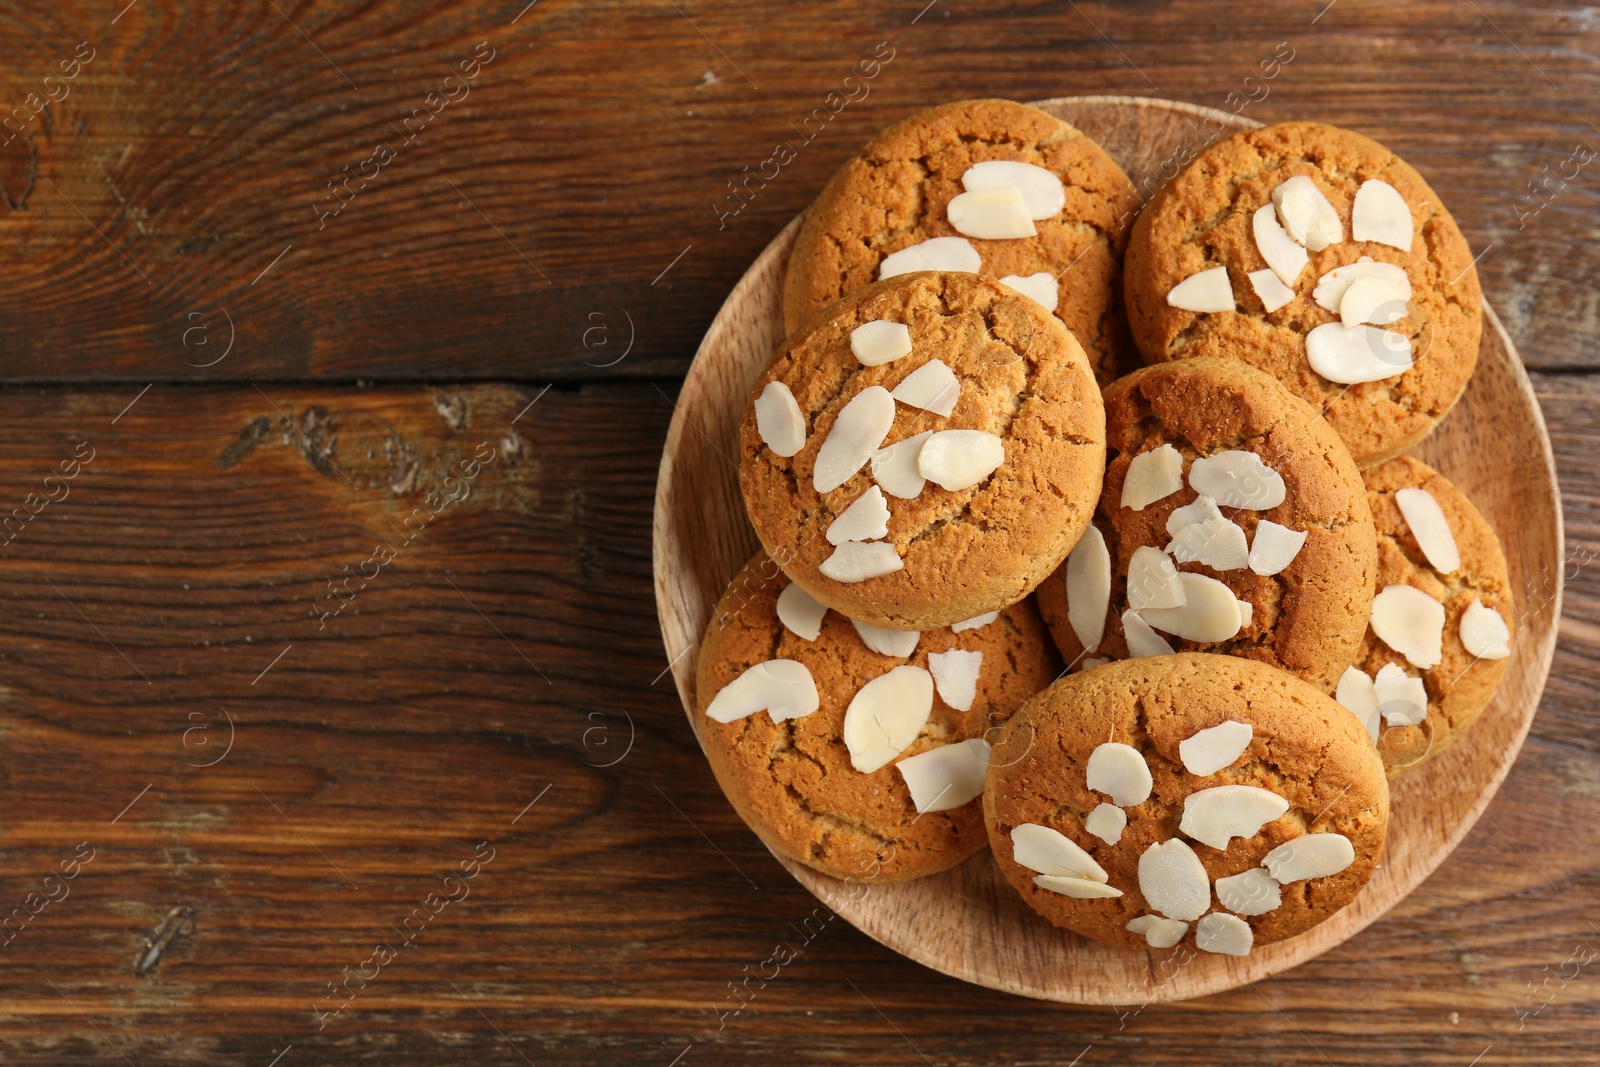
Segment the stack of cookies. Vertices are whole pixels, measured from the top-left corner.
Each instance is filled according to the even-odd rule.
[[[1482,713],[1503,673],[1512,635],[1507,568],[1494,532],[1458,488],[1405,452],[1430,432],[1460,396],[1476,362],[1483,308],[1471,257],[1451,217],[1415,170],[1364,136],[1302,122],[1244,132],[1211,145],[1142,208],[1123,170],[1090,138],[1041,110],[1005,100],[946,104],[888,128],[842,167],[807,213],[784,284],[785,340],[752,388],[740,435],[740,480],[749,518],[763,547],[726,590],[702,643],[696,695],[707,759],[739,813],[775,852],[838,878],[913,879],[958,865],[984,849],[1030,906],[1054,924],[1134,950],[1178,945],[1235,956],[1303,932],[1352,901],[1379,864],[1389,812],[1388,781],[1450,744]]]

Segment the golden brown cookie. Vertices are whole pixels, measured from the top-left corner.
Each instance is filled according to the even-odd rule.
[[[894,629],[925,629],[943,626],[1018,602],[1054,569],[1088,523],[1104,470],[1103,407],[1084,353],[1070,333],[1034,301],[977,275],[923,272],[892,279],[853,293],[785,342],[753,387],[741,430],[741,485],[749,516],[766,551],[818,600],[854,618]],[[886,330],[890,348],[879,338],[863,349],[862,337]],[[908,349],[908,353],[871,366],[861,362]]]
[[[1134,225],[1125,265],[1126,301],[1134,338],[1147,362],[1219,355],[1247,362],[1277,377],[1301,398],[1323,410],[1362,468],[1375,465],[1406,450],[1429,433],[1459,398],[1475,366],[1482,327],[1482,298],[1471,251],[1451,215],[1416,171],[1381,145],[1357,133],[1318,123],[1296,121],[1238,133],[1208,148],[1155,196]],[[1213,291],[1204,277],[1193,283],[1200,301],[1172,294],[1180,282],[1222,268],[1227,280]],[[1351,272],[1324,279],[1366,257],[1380,266],[1356,268],[1375,275],[1352,300]],[[1273,208],[1275,191],[1290,202],[1304,245],[1285,229],[1283,211]],[[1400,340],[1384,334],[1403,334],[1415,363],[1401,373]],[[1171,303],[1220,308],[1231,290],[1232,310],[1188,310]],[[1393,374],[1382,380],[1350,382],[1363,374]],[[1287,280],[1268,266],[1267,248]],[[1342,313],[1352,318],[1353,331],[1343,330]]]
[[[777,853],[837,877],[897,881],[920,877],[958,864],[987,843],[978,801],[987,755],[986,733],[1053,678],[1059,662],[1034,608],[1027,600],[1004,610],[988,623],[954,632],[948,627],[908,636],[860,630],[841,614],[821,608],[790,583],[764,554],[757,554],[735,578],[721,599],[702,642],[696,681],[696,709],[703,748],[720,784],[746,823]],[[846,744],[846,715],[865,687],[893,671],[912,676],[911,692],[932,690],[925,722],[910,735],[890,739],[897,752]],[[800,665],[784,669],[814,685],[812,712],[783,696],[779,713],[801,712],[776,722],[770,710],[757,710],[724,723],[708,716],[720,696],[774,660]],[[949,780],[953,793],[931,784],[950,771],[924,765],[919,809],[901,765],[929,753],[952,758],[968,785]],[[762,702],[759,690],[721,698],[737,713]],[[888,761],[867,773],[856,767],[863,754]],[[781,692],[804,690],[804,681]]]
[[[991,846],[1001,870],[1030,906],[1056,925],[1127,948],[1169,947],[1187,938],[1203,950],[1236,954],[1302,933],[1351,902],[1380,861],[1390,800],[1381,762],[1359,723],[1334,701],[1293,676],[1261,663],[1215,655],[1188,653],[1120,662],[1063,679],[1026,703],[998,732],[983,801]]]
[[[1144,367],[1105,390],[1109,463],[1093,527],[1081,549],[1036,590],[1041,610],[1067,662],[1077,668],[1130,655],[1125,612],[1133,611],[1157,633],[1133,650],[1144,655],[1170,650],[1216,652],[1261,661],[1292,672],[1329,693],[1358,650],[1374,590],[1376,550],[1374,529],[1361,477],[1343,444],[1316,412],[1267,375],[1233,359],[1199,358]],[[1165,612],[1175,600],[1172,572],[1197,576],[1176,578],[1196,612],[1221,595],[1216,583],[1250,607],[1230,637],[1225,622],[1200,630]],[[1072,620],[1071,573],[1077,566],[1083,583],[1077,626]],[[1104,575],[1108,560],[1110,583],[1097,592],[1091,576]],[[1092,638],[1097,622],[1103,626],[1099,640],[1087,649],[1079,631]],[[1104,543],[1104,556],[1097,562],[1096,536]]]
[[[1378,536],[1378,590],[1400,585],[1419,590],[1442,606],[1442,611],[1422,604],[1442,626],[1437,664],[1424,668],[1388,644],[1369,626],[1348,677],[1340,685],[1338,695],[1376,737],[1391,779],[1415,767],[1450,744],[1474,723],[1492,698],[1505,673],[1516,624],[1515,605],[1503,552],[1493,529],[1467,497],[1437,471],[1412,457],[1401,457],[1365,472],[1365,482]],[[1496,613],[1500,624],[1485,616],[1468,622],[1465,633],[1471,637],[1480,625],[1492,641],[1504,625],[1504,647],[1487,648],[1476,638],[1477,655],[1464,642],[1463,621],[1471,611],[1476,617],[1486,610]],[[1425,718],[1418,706],[1414,682],[1409,694],[1397,671],[1420,681],[1426,697]],[[1381,694],[1359,676],[1377,680],[1385,670],[1396,687]],[[1443,572],[1433,558],[1444,551],[1443,565],[1459,564]],[[1449,536],[1438,535],[1441,520]],[[1431,650],[1417,659],[1431,661]]]
[[[981,99],[955,102],[915,114],[883,131],[838,171],[809,210],[790,257],[784,291],[785,327],[790,334],[829,303],[877,280],[884,257],[929,239],[963,237],[947,217],[951,201],[964,192],[963,178],[975,163],[1012,160],[1048,170],[1061,181],[1065,202],[1047,217],[1034,218],[1034,236],[1006,238],[967,237],[988,277],[1047,275],[1044,285],[1057,295],[1057,313],[1086,349],[1103,385],[1135,362],[1120,301],[1120,266],[1129,228],[1140,203],[1128,178],[1097,144],[1071,126],[1038,109],[1008,100]]]

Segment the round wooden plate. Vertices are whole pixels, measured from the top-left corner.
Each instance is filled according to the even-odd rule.
[[[1553,655],[1562,585],[1563,540],[1553,458],[1542,415],[1522,365],[1497,317],[1488,309],[1478,369],[1462,401],[1415,454],[1450,477],[1476,503],[1503,538],[1520,620],[1505,681],[1480,721],[1456,743],[1395,784],[1386,855],[1377,874],[1352,905],[1299,937],[1235,958],[1177,949],[1139,953],[1113,948],[1053,927],[1029,909],[1001,877],[987,850],[950,872],[908,883],[847,885],[780,857],[792,874],[830,908],[874,939],[936,970],[974,983],[1032,997],[1072,1002],[1122,1004],[1183,999],[1225,990],[1287,969],[1340,943],[1373,922],[1419,884],[1442,862],[1484,810],[1516,757],[1536,710]],[[678,690],[695,731],[694,680],[700,637],[727,582],[759,546],[746,518],[737,483],[737,431],[750,386],[782,339],[781,280],[799,219],[785,228],[754,262],[717,315],[698,352],[678,398],[660,469],[654,516],[654,570],[659,619]],[[1185,145],[1194,151],[1208,140],[1203,119],[1237,130],[1258,124],[1218,111],[1154,99],[1099,96],[1051,99],[1037,105],[1093,136],[1133,178],[1161,172]]]

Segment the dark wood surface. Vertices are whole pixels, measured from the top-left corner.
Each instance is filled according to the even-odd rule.
[[[1593,1062],[1600,1037],[1600,578],[1600,382],[1593,344],[1600,319],[1600,159],[1557,185],[1577,146],[1599,149],[1600,22],[1591,10],[1505,3],[981,4],[768,5],[551,0],[486,4],[168,4],[106,0],[0,6],[0,116],[47,86],[64,93],[0,150],[0,512],[38,512],[0,536],[0,910],[38,908],[0,949],[0,1062],[24,1064],[612,1063],[1559,1064]],[[670,687],[650,593],[649,516],[657,462],[678,380],[727,288],[856,143],[917,106],[966,95],[1149,94],[1231,109],[1252,90],[1243,80],[1285,40],[1296,56],[1244,112],[1262,120],[1317,116],[1379,136],[1427,174],[1482,255],[1483,282],[1534,375],[1560,461],[1570,553],[1563,636],[1546,698],[1522,756],[1486,816],[1442,869],[1387,918],[1326,956],[1259,986],[1176,1006],[1074,1009],[978,990],[918,968],[827,917],[746,832],[709,777]],[[745,209],[718,225],[728,181],[755,167],[884,40],[896,57]],[[409,147],[394,129],[485,40],[494,57]],[[398,154],[320,231],[313,205],[383,142]],[[737,1014],[731,989],[783,944],[800,950]],[[328,583],[363,569],[374,576],[344,600],[329,600]],[[421,907],[426,930],[403,948],[403,921]]]

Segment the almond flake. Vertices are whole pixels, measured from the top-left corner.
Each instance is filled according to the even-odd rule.
[[[1080,878],[1103,883],[1109,879],[1107,873],[1084,849],[1058,831],[1039,824],[1028,823],[1017,826],[1011,832],[1013,859],[1017,864],[1041,874]]]
[[[1090,524],[1068,555],[1065,579],[1069,625],[1087,653],[1095,651],[1103,639],[1110,599],[1111,571],[1110,556],[1101,530]]]
[[[1249,746],[1253,738],[1253,725],[1227,720],[1216,726],[1200,730],[1179,744],[1180,759],[1187,771],[1197,776],[1207,776],[1234,764]]]
[[[1295,295],[1294,290],[1284,284],[1271,269],[1263,269],[1247,273],[1247,277],[1253,289],[1263,304],[1264,310],[1269,313],[1278,310],[1292,301]]]
[[[1141,619],[1156,629],[1180,638],[1199,643],[1216,643],[1232,639],[1242,626],[1237,600],[1230,588],[1215,578],[1181,571],[1179,578],[1185,592],[1185,604],[1181,608],[1144,610],[1138,614]]]
[[[953,650],[941,653],[931,653],[928,658],[930,670],[934,679],[939,697],[949,706],[960,711],[969,711],[975,699],[983,655],[980,651]]]
[[[1271,576],[1282,572],[1296,557],[1307,539],[1308,531],[1297,531],[1265,519],[1258,521],[1247,564],[1253,572],[1262,576]]]
[[[816,711],[820,704],[817,690],[810,671],[800,662],[788,659],[776,659],[752,665],[718,692],[706,709],[707,717],[722,724],[735,721],[766,709],[774,722],[802,717]]]
[[[915,741],[930,715],[933,697],[933,680],[926,669],[902,664],[865,684],[850,702],[843,720],[842,735],[854,768],[863,773],[871,773],[891,762]]]
[[[1233,837],[1253,838],[1263,826],[1283,815],[1290,808],[1287,800],[1265,789],[1242,785],[1224,785],[1196,791],[1185,798],[1179,830],[1192,838],[1219,850],[1225,850]]]
[[[1137,611],[1149,609],[1178,608],[1185,604],[1185,593],[1176,568],[1171,559],[1162,551],[1150,546],[1142,546],[1134,551],[1129,563],[1126,585],[1127,597],[1130,608]]]
[[[873,455],[892,426],[895,413],[894,401],[888,390],[880,386],[869,386],[850,400],[838,414],[814,461],[813,486],[818,493],[829,492],[848,481]]]
[[[821,574],[840,583],[852,584],[902,570],[905,564],[893,545],[887,542],[862,542],[848,541],[836,547],[829,557],[818,567]]]
[[[1363,277],[1375,277],[1388,281],[1396,291],[1403,291],[1402,300],[1409,301],[1411,297],[1410,280],[1403,267],[1388,263],[1375,261],[1370,256],[1362,256],[1354,263],[1334,268],[1320,277],[1313,291],[1313,298],[1318,305],[1332,313],[1339,313],[1343,299],[1350,285],[1356,280]]]
[[[1279,282],[1278,290],[1289,295],[1278,304],[1286,303],[1293,295],[1293,287],[1310,259],[1306,250],[1289,235],[1278,221],[1274,205],[1267,204],[1258,209],[1252,216],[1252,227],[1256,246],[1267,264],[1271,276]],[[1264,302],[1268,299],[1262,285],[1255,283],[1255,275],[1262,272],[1252,272],[1251,278]]]
[[[976,163],[964,172],[961,181],[966,191],[1001,188],[1015,188],[1021,192],[1031,218],[1035,220],[1049,219],[1059,214],[1065,204],[1065,191],[1062,181],[1054,172],[1042,167],[1020,161],[1002,160],[992,160]]]
[[[1240,615],[1240,630],[1242,631],[1249,628],[1252,622],[1254,609],[1253,604],[1249,601],[1239,599],[1238,604]]]
[[[1276,881],[1284,885],[1309,878],[1329,876],[1341,872],[1353,863],[1355,856],[1353,846],[1347,838],[1337,833],[1318,833],[1303,835],[1275,848],[1266,855],[1261,864]]]
[[[952,624],[950,628],[953,633],[958,633],[983,627],[995,621],[1001,613],[997,610]]]
[[[1408,311],[1405,293],[1409,291],[1409,284],[1402,287],[1383,277],[1370,275],[1356,278],[1348,288],[1340,302],[1339,314],[1343,325],[1349,327],[1365,323],[1380,325],[1391,324],[1406,316]]]
[[[1124,927],[1131,932],[1143,934],[1149,947],[1160,949],[1173,947],[1181,941],[1189,929],[1188,923],[1152,915],[1143,915],[1129,921]]]
[[[1511,634],[1505,619],[1496,609],[1490,609],[1475,598],[1462,615],[1460,626],[1460,635],[1463,645],[1470,654],[1480,659],[1503,659],[1510,655],[1509,642]]]
[[[1437,666],[1442,657],[1442,635],[1445,618],[1444,606],[1426,592],[1410,586],[1391,584],[1378,593],[1373,602],[1370,623],[1374,633],[1390,647],[1404,656],[1414,666],[1425,669]]]
[[[1079,664],[1079,668],[1080,672],[1112,662],[1109,657],[1094,657],[1081,660]]]
[[[1426,720],[1428,699],[1425,684],[1421,678],[1410,675],[1397,665],[1392,663],[1382,666],[1374,680],[1374,695],[1385,722],[1390,727],[1419,725]]]
[[[1143,803],[1150,795],[1152,788],[1152,777],[1145,759],[1137,749],[1122,743],[1108,742],[1099,745],[1091,754],[1086,765],[1086,786],[1091,790],[1107,794],[1119,806],[1125,807]]]
[[[755,401],[754,406],[758,432],[763,442],[776,454],[783,457],[791,457],[804,446],[806,435],[805,419],[790,388],[782,382],[769,382]]]
[[[964,192],[953,197],[947,206],[947,217],[952,227],[966,236],[984,239],[1009,239],[1035,236],[1037,231],[1020,188],[987,188]]]
[[[1239,915],[1254,916],[1269,913],[1281,905],[1281,888],[1278,882],[1260,868],[1251,868],[1237,875],[1219,878],[1215,882],[1216,897],[1223,907]]]
[[[964,490],[978,484],[991,475],[1005,460],[1004,442],[996,435],[983,431],[962,429],[937,431],[926,441],[918,455],[918,468],[923,477],[950,491]]]
[[[900,658],[905,658],[913,655],[920,639],[921,631],[900,631],[879,627],[856,620],[850,619],[852,624],[864,644],[871,650],[882,655]]]
[[[923,445],[933,433],[930,429],[874,451],[870,460],[872,477],[886,494],[903,499],[915,498],[923,490],[925,481],[918,468],[918,456]]]
[[[1158,448],[1140,453],[1131,459],[1124,478],[1120,505],[1139,512],[1150,504],[1163,499],[1182,488],[1182,455],[1170,444],[1164,444]]]
[[[1164,528],[1170,537],[1176,537],[1181,529],[1191,524],[1223,519],[1223,517],[1214,500],[1209,496],[1201,495],[1193,502],[1175,509],[1168,517]]]
[[[1203,951],[1241,957],[1249,954],[1253,945],[1253,931],[1249,924],[1236,916],[1223,913],[1211,913],[1201,918],[1196,926],[1196,947]]]
[[[1192,488],[1223,506],[1254,510],[1266,510],[1278,506],[1286,498],[1286,488],[1282,477],[1253,452],[1244,450],[1229,450],[1195,460],[1189,471],[1189,483]]]
[[[1111,804],[1101,803],[1089,813],[1085,820],[1085,831],[1103,840],[1109,845],[1117,845],[1127,824],[1127,815],[1121,808]]]
[[[1316,326],[1306,336],[1306,350],[1309,363],[1315,372],[1328,380],[1342,384],[1356,384],[1387,379],[1405,373],[1413,364],[1410,341],[1407,335],[1367,325],[1347,327],[1337,321]]]
[[[852,352],[860,363],[866,366],[878,366],[900,358],[912,352],[912,344],[908,325],[887,320],[875,320],[864,323],[851,331],[850,344]]]
[[[815,641],[819,635],[827,608],[816,600],[797,583],[792,582],[779,593],[776,605],[776,614],[782,624],[795,635],[807,641]]]
[[[1407,487],[1395,492],[1395,501],[1430,565],[1442,575],[1456,571],[1461,565],[1459,551],[1448,521],[1435,497],[1424,489]]]
[[[887,255],[880,265],[879,278],[881,280],[905,274],[928,270],[951,272],[978,273],[981,267],[981,257],[975,247],[964,237],[935,237]]]
[[[961,383],[949,366],[939,359],[932,359],[913,371],[896,386],[892,393],[893,398],[912,407],[924,410],[940,416],[948,417],[953,411],[961,392]]]
[[[1130,656],[1139,658],[1173,653],[1171,646],[1134,611],[1130,609],[1121,616],[1124,633]]]
[[[1047,272],[1037,272],[1028,276],[1008,275],[1001,278],[1000,283],[1032,299],[1049,312],[1055,312],[1058,306],[1059,295],[1057,281],[1054,275]]]
[[[957,743],[942,745],[899,761],[895,764],[907,786],[918,814],[961,807],[982,794],[992,748],[983,738],[975,738]]]
[[[1034,884],[1044,889],[1071,897],[1083,899],[1121,897],[1123,892],[1103,883],[1070,876],[1036,875],[1033,880]]]
[[[1215,267],[1198,272],[1174,286],[1167,296],[1167,305],[1193,312],[1225,312],[1234,311],[1236,306],[1226,267]]]
[[[830,544],[838,545],[848,541],[864,541],[882,538],[887,535],[890,512],[879,486],[874,485],[869,488],[843,511],[828,527],[825,536]]]
[[[1310,176],[1298,175],[1281,183],[1273,190],[1272,199],[1284,228],[1291,238],[1311,251],[1316,252],[1343,240],[1343,227],[1337,212]]]
[[[1373,741],[1377,741],[1380,732],[1381,718],[1375,684],[1371,677],[1355,666],[1351,666],[1340,676],[1335,696],[1338,703],[1353,713],[1363,725]]]
[[[1356,241],[1373,241],[1409,251],[1412,245],[1414,227],[1412,213],[1402,195],[1390,184],[1378,179],[1369,179],[1362,183],[1355,196],[1352,209],[1352,238]]]
[[[1174,838],[1148,847],[1140,857],[1138,865],[1138,878],[1140,891],[1151,908],[1169,919],[1195,920],[1205,913],[1210,904],[1211,896],[1210,881],[1204,867],[1190,846],[1182,840]]]
[[[1245,533],[1237,524],[1220,515],[1216,518],[1183,525],[1166,549],[1178,563],[1198,562],[1220,571],[1242,569],[1247,565],[1249,554]]]

